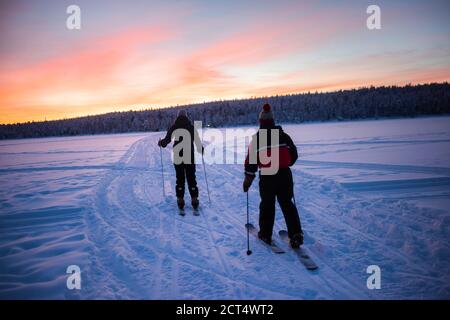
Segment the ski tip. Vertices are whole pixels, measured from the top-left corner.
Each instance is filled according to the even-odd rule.
[[[310,271],[314,271],[319,269],[318,266],[314,265],[316,266],[309,266],[305,268]]]

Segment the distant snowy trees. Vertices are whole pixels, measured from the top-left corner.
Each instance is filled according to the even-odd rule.
[[[375,118],[396,117],[410,117],[422,115],[433,115],[450,114],[450,84],[446,82],[441,84],[411,85],[400,87],[393,86],[387,87],[373,87],[324,93],[308,93],[237,100],[219,101],[155,110],[117,112],[100,115],[53,121],[35,122],[7,125],[0,125],[0,139],[55,136],[62,136],[149,131],[162,131],[167,129],[174,120],[179,109],[186,109],[191,119],[202,121],[204,126],[218,127],[240,125],[256,125],[261,106],[266,102],[271,103],[277,123],[297,123],[313,121],[345,120]]]

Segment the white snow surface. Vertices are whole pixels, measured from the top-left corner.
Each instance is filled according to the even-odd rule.
[[[299,150],[300,158],[293,168],[296,200],[305,233],[305,249],[320,267],[317,271],[308,271],[276,234],[286,227],[278,205],[274,238],[287,252],[283,255],[275,255],[254,238],[250,238],[253,255],[246,256],[246,198],[242,190],[243,164],[207,164],[206,168],[212,204],[208,203],[203,165],[196,165],[201,204],[200,216],[196,217],[188,206],[184,217],[178,215],[174,192],[175,179],[170,148],[163,149],[163,156],[166,198],[163,197],[160,151],[155,142],[165,133],[146,133],[0,141],[0,298],[49,299],[409,299],[450,299],[450,117],[283,125],[284,130],[291,135]],[[381,290],[369,290],[366,286],[368,265],[378,265],[381,270]],[[79,265],[81,272],[82,286],[80,290],[67,290],[68,265]],[[259,198],[257,180],[249,191],[251,220],[257,227]],[[226,149],[242,158],[243,150]]]

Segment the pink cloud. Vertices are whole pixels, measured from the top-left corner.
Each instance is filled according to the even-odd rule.
[[[448,79],[448,68],[436,65],[416,66],[416,62],[427,61],[427,56],[437,57],[436,52],[420,54],[411,51],[388,52],[381,50],[364,56],[340,57],[329,63],[321,63],[320,57],[333,60],[333,52],[324,52],[323,47],[331,41],[335,41],[364,27],[364,14],[356,15],[347,12],[348,7],[334,7],[310,5],[306,7],[293,3],[289,6],[277,6],[274,12],[259,11],[240,24],[239,31],[217,32],[211,31],[193,35],[196,41],[184,46],[184,40],[189,41],[193,31],[208,27],[204,20],[200,20],[194,27],[183,29],[182,24],[171,27],[136,27],[85,41],[57,56],[19,68],[6,67],[6,62],[0,63],[0,108],[0,122],[9,122],[19,119],[42,119],[44,114],[51,118],[55,118],[129,109],[135,106],[165,106],[210,100],[312,91],[322,91],[376,84],[397,84]],[[291,62],[298,66],[304,57],[317,52],[317,61],[298,70],[264,72],[267,65],[281,65],[286,70]],[[449,56],[445,47],[440,54]],[[217,21],[219,25],[229,21]],[[217,37],[208,41],[214,33]],[[167,25],[159,21],[158,25]],[[199,40],[204,35],[209,36]]]
[[[136,51],[142,46],[153,46],[174,36],[174,31],[153,27],[135,27],[122,32],[91,40],[78,49],[70,51],[63,55],[42,61],[28,67],[11,70],[2,73],[0,77],[0,102],[2,114],[8,113],[13,114],[15,108],[25,105],[31,107],[42,99],[46,100],[49,95],[58,94],[62,96],[66,93],[83,91],[95,93],[97,89],[113,88],[116,83],[115,75],[121,65]],[[106,102],[109,101],[108,97],[98,97]],[[65,101],[63,100],[59,103],[63,105]],[[48,105],[42,110],[48,110]],[[3,122],[6,116],[1,116]]]

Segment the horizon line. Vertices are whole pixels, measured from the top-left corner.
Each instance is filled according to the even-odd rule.
[[[308,90],[295,92],[291,93],[277,94],[276,93],[265,96],[252,96],[245,98],[221,99],[190,103],[178,105],[147,107],[143,109],[133,109],[112,111],[103,113],[93,114],[89,114],[65,118],[61,118],[46,120],[31,120],[24,122],[18,122],[0,123],[0,126],[8,126],[21,125],[33,123],[55,122],[73,120],[100,116],[104,116],[116,113],[137,112],[153,111],[158,110],[184,108],[188,108],[213,103],[234,101],[253,100],[268,98],[267,99],[278,97],[284,97],[297,95],[318,94],[327,94],[339,92],[348,91],[367,89],[375,89],[387,87],[393,87],[404,88],[410,86],[442,85],[449,85],[449,80],[439,82],[422,82],[414,83],[412,82],[401,85],[397,84],[367,85],[349,88],[344,88],[332,90]]]

